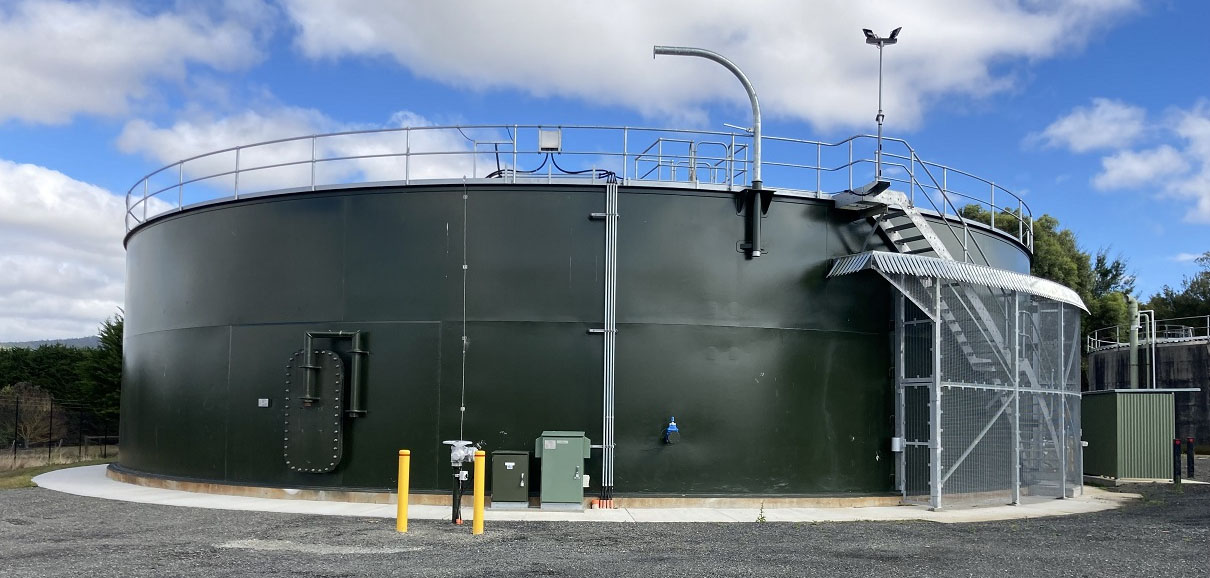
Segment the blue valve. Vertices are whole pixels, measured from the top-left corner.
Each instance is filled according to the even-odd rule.
[[[680,436],[679,429],[675,421],[675,417],[674,416],[670,418],[670,422],[664,431],[663,442],[666,444],[673,444],[678,442]]]

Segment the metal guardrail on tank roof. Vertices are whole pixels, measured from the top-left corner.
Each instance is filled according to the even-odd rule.
[[[626,127],[515,125],[422,126],[333,133],[274,140],[204,153],[158,169],[140,180],[126,192],[126,227],[128,232],[149,219],[196,205],[255,196],[359,186],[384,186],[467,179],[499,179],[512,183],[619,179],[623,185],[646,184],[738,191],[749,185],[751,137],[750,133]],[[960,240],[970,236],[963,208],[974,205],[995,216],[996,227],[1033,249],[1033,215],[1027,204],[1017,195],[994,182],[954,168],[922,160],[905,140],[883,137],[883,178],[902,188],[916,206],[955,218],[961,225]],[[823,195],[849,190],[874,179],[876,136],[858,135],[834,143],[773,136],[763,136],[765,188]]]
[[[1158,343],[1194,340],[1210,340],[1210,315],[1156,320],[1154,327],[1154,341]],[[1129,346],[1130,325],[1119,325],[1097,329],[1087,335],[1086,352]],[[1138,337],[1139,343],[1149,343],[1153,340],[1151,323],[1140,323]]]

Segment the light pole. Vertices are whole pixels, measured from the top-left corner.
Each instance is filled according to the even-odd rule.
[[[876,116],[877,128],[876,173],[876,180],[881,180],[882,132],[884,116],[882,106],[882,76],[883,62],[882,51],[883,47],[897,43],[897,37],[902,28],[902,26],[893,30],[888,37],[884,38],[878,36],[869,29],[863,29],[867,44],[877,46],[879,54],[878,112]]]

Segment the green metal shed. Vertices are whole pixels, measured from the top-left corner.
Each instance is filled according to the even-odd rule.
[[[1084,474],[1117,478],[1146,478],[1157,479],[1170,478],[1172,474],[1172,455],[1171,445],[1175,434],[1174,389],[1118,389],[1084,392],[1082,398],[1083,438],[1088,444],[1084,451]]]

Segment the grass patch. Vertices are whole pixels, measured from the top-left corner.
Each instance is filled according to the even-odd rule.
[[[66,464],[55,464],[4,471],[0,471],[0,490],[30,487],[36,487],[31,478],[47,472],[71,467],[104,464],[114,461],[114,458],[108,459],[89,460]]]

